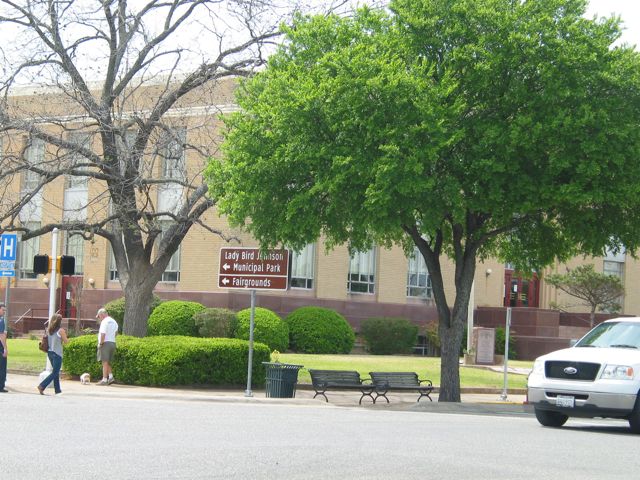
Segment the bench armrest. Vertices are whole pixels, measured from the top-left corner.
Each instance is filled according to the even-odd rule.
[[[427,379],[419,379],[419,383],[422,385],[423,381],[425,384],[426,382],[428,386],[433,386],[432,381]]]

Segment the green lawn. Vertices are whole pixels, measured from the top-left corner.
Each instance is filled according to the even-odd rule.
[[[278,358],[281,362],[301,365],[305,367],[300,370],[298,378],[301,383],[311,383],[309,374],[307,369],[342,369],[357,370],[363,376],[368,377],[368,371],[410,371],[417,372],[420,378],[426,378],[432,380],[437,387],[440,383],[440,358],[416,356],[364,355],[322,355],[300,354],[285,354],[281,353]],[[495,372],[485,369],[461,366],[460,373],[462,387],[503,388],[503,371]],[[526,388],[526,375],[508,374],[508,388]],[[534,362],[520,361],[510,361],[509,365],[513,367],[530,368]]]
[[[8,359],[8,369],[21,370],[35,372],[39,372],[44,369],[46,362],[46,355],[38,349],[38,340],[20,339],[8,339],[8,348],[9,352]]]
[[[279,357],[280,362],[302,365],[305,367],[299,371],[299,382],[304,383],[310,383],[309,368],[324,369],[343,369],[356,370],[366,377],[370,371],[416,371],[421,378],[430,378],[437,387],[440,383],[440,359],[432,357],[412,356],[352,355],[331,355],[289,354],[281,353]],[[8,339],[9,354],[8,367],[10,369],[40,372],[45,367],[46,358],[44,354],[38,350],[38,340],[20,339]],[[503,388],[503,372],[495,372],[484,369],[460,366],[461,387]],[[508,381],[509,388],[526,388],[526,376],[522,375],[509,374]],[[531,368],[533,362],[519,361],[510,361],[509,365],[514,367]]]

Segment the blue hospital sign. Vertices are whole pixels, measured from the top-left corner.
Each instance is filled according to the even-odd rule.
[[[0,261],[16,261],[16,255],[18,239],[16,234],[2,234],[0,242]]]

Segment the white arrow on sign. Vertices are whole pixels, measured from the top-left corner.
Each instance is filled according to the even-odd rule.
[[[230,269],[231,267],[230,265],[225,263],[223,266],[223,269],[226,270]]]
[[[227,285],[230,281],[225,277],[224,277],[221,282],[222,283],[225,285]]]

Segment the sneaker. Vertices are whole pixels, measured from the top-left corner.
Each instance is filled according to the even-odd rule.
[[[96,384],[100,386],[105,386],[109,385],[109,384],[108,380],[104,379],[102,380]]]
[[[115,381],[114,377],[110,377],[109,379],[108,377],[107,384],[110,385]]]
[[[37,386],[37,388],[39,392],[40,395],[44,395],[44,388],[40,387],[42,386]]]
[[[57,392],[56,391],[55,396],[62,396],[63,394],[63,392]]]

